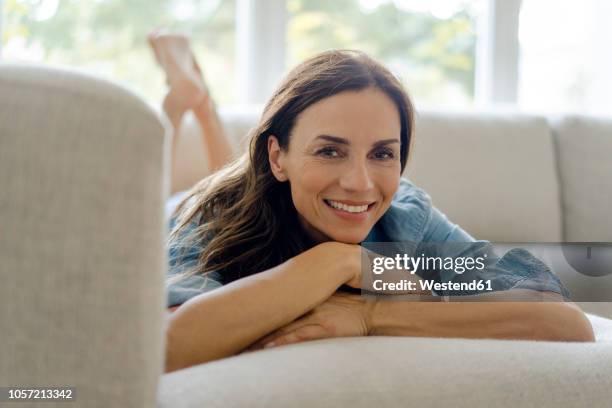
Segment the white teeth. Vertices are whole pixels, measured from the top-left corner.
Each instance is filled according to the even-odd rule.
[[[356,206],[351,206],[338,202],[330,200],[326,200],[327,203],[334,208],[348,212],[353,213],[359,213],[367,211],[368,207],[368,205]]]

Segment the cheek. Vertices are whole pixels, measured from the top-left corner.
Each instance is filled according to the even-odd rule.
[[[378,173],[376,178],[378,187],[381,193],[384,198],[384,203],[387,207],[390,203],[395,193],[399,187],[401,176],[400,172],[402,167],[398,166],[392,168],[384,169]]]
[[[313,163],[305,163],[305,164],[296,169],[297,170],[291,180],[292,196],[293,194],[295,200],[303,201],[302,204],[306,202],[311,202],[318,199],[320,195],[325,189],[329,185],[333,182],[334,175],[328,167]]]

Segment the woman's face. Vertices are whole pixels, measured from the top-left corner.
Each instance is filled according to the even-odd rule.
[[[288,151],[281,151],[275,136],[270,136],[268,143],[269,158],[273,173],[278,181],[289,181],[293,203],[298,212],[301,223],[312,238],[319,242],[330,240],[356,244],[363,241],[374,225],[389,207],[393,196],[399,185],[401,168],[400,157],[400,140],[401,128],[399,112],[393,100],[380,90],[372,87],[359,91],[346,91],[326,98],[308,107],[298,117],[291,132]]]

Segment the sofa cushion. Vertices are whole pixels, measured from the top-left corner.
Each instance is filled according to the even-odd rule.
[[[405,406],[434,407],[513,407],[606,406],[609,402],[609,379],[612,374],[612,343],[577,343],[396,337],[358,337],[319,340],[248,353],[165,374],[161,378],[158,399],[160,407],[253,407],[326,407],[379,408]]]
[[[201,129],[192,114],[188,113],[184,117],[176,150],[178,159],[173,165],[172,182],[172,192],[177,192],[187,189],[209,174],[208,164],[203,142]],[[246,137],[250,129],[258,123],[261,107],[255,107],[247,108],[238,107],[234,108],[223,108],[218,111],[225,130],[230,138],[237,152],[246,150]]]
[[[564,219],[564,237],[567,242],[612,242],[612,218],[610,209],[612,204],[612,120],[583,116],[567,116],[561,119],[552,120],[558,155]]]
[[[406,174],[412,180],[432,196],[433,204],[445,213],[451,221],[455,222],[477,238],[500,242],[559,242],[561,238],[561,215],[553,140],[547,122],[544,118],[508,113],[443,113],[429,112],[417,116],[415,145]]]

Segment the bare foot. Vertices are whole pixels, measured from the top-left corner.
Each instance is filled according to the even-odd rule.
[[[209,94],[201,71],[191,50],[188,38],[183,35],[158,30],[154,30],[146,37],[155,55],[156,60],[165,72],[166,81],[170,88],[163,102],[163,108],[175,129],[177,129],[185,112],[209,101]]]

